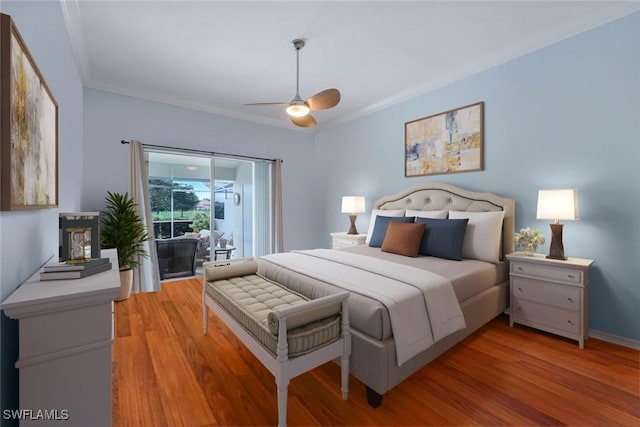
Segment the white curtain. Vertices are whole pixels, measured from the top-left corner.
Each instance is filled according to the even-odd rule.
[[[143,247],[145,248],[149,258],[139,257],[139,264],[138,268],[134,269],[133,292],[151,292],[160,290],[160,283],[157,256],[151,211],[148,184],[148,173],[145,161],[143,145],[138,141],[134,140],[130,142],[130,193],[134,200],[139,214],[148,232],[152,239],[144,243]]]
[[[272,234],[273,238],[272,243],[273,248],[273,253],[279,253],[284,251],[283,234],[282,194],[282,165],[283,161],[280,159],[275,159],[273,163],[272,172],[272,181],[273,185],[272,192]]]
[[[245,237],[252,236],[253,256],[258,257],[272,253],[273,240],[272,231],[272,211],[270,207],[272,202],[271,192],[272,194],[272,162],[262,161],[253,162],[253,185],[242,187],[254,188],[251,192],[253,196],[251,215],[252,220],[247,224],[250,227],[245,227],[244,232]],[[246,192],[244,200],[248,200]],[[243,216],[247,215],[246,211]]]

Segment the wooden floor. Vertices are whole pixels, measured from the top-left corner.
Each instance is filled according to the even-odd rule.
[[[367,405],[363,384],[351,376],[349,400],[341,401],[339,366],[329,363],[292,380],[289,389],[289,425],[549,425],[640,426],[639,352],[594,339],[587,340],[583,351],[574,342],[519,326],[511,329],[505,316],[496,319],[385,395],[382,406],[374,410]],[[116,303],[116,337],[113,348],[113,418],[115,426],[152,426],[277,425],[276,387],[273,377],[211,312],[208,335],[203,334],[201,316],[201,278],[165,283],[161,292],[134,295],[126,301]]]

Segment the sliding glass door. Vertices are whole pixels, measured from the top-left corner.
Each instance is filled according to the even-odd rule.
[[[211,205],[211,165],[210,158],[161,152],[148,152],[149,170],[149,191],[150,203],[154,225],[154,234],[157,239],[164,239],[180,236],[197,228],[209,228]]]
[[[149,188],[154,225],[154,232],[157,239],[174,238],[187,235],[207,240],[206,258],[259,256],[271,253],[272,243],[272,220],[271,209],[272,189],[271,174],[272,162],[266,161],[162,151],[148,149],[149,179]]]

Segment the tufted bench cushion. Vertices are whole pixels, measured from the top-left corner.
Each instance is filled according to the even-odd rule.
[[[208,333],[208,310],[212,310],[276,378],[278,406],[278,426],[286,426],[288,391],[288,385],[291,379],[325,363],[340,358],[342,399],[348,398],[349,358],[351,351],[351,336],[349,327],[348,292],[338,292],[311,300],[279,284],[257,274],[258,264],[252,257],[219,263],[204,263],[205,273],[203,281],[203,319],[204,333]]]
[[[208,272],[205,284],[205,292],[212,298],[266,349],[275,358],[277,353],[278,325],[277,317],[274,312],[309,300],[305,297],[292,291],[277,283],[255,274],[248,274],[237,277],[218,277]],[[287,320],[288,357],[292,357],[304,354],[335,341],[340,337],[340,302],[330,306],[293,316]],[[236,272],[247,273],[253,269]]]

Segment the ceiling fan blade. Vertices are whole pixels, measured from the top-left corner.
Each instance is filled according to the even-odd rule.
[[[289,102],[264,102],[262,103],[252,103],[244,104],[242,105],[249,106],[255,106],[274,105],[289,105]]]
[[[290,117],[291,122],[293,122],[296,126],[303,127],[315,127],[317,123],[314,117],[309,114],[305,115],[307,116],[299,117]]]
[[[332,89],[334,88],[324,90],[314,95],[306,101],[307,102],[311,110],[322,110],[331,108],[335,106],[339,103],[340,99],[340,92],[336,89]]]

